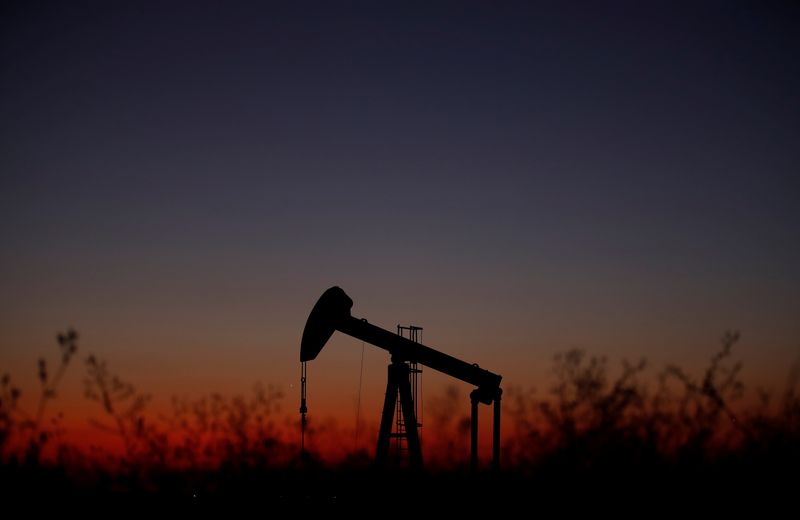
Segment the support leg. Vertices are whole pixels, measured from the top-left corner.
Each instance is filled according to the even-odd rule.
[[[396,370],[395,377],[399,386],[401,403],[411,466],[416,469],[421,469],[423,463],[420,443],[410,383],[408,367],[405,363],[398,363]]]
[[[478,407],[479,401],[474,391],[470,396],[471,400],[471,440],[470,463],[470,469],[474,474],[477,470],[478,464]]]
[[[378,438],[375,463],[378,468],[385,467],[390,445],[390,438],[398,390],[395,372],[392,365],[389,365],[386,391]]]
[[[501,400],[502,390],[498,388],[498,393],[494,401],[493,428],[493,453],[492,466],[494,470],[499,470],[500,464],[500,429],[501,407]]]

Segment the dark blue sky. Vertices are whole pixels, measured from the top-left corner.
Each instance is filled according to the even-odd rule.
[[[204,362],[221,371],[214,351],[223,343],[234,373],[262,366],[295,367],[297,342],[309,307],[326,287],[340,283],[356,300],[355,312],[390,327],[400,320],[420,322],[449,350],[487,364],[486,345],[499,350],[495,369],[523,381],[527,368],[568,346],[661,359],[706,359],[725,327],[741,328],[757,370],[783,369],[800,348],[800,216],[798,170],[800,163],[800,8],[794,2],[401,2],[217,2],[6,2],[2,8],[0,125],[2,326],[8,333],[2,361],[12,364],[48,341],[55,329],[71,323],[108,349],[145,349],[141,360],[119,355],[134,366],[148,357],[168,363],[173,352],[205,352]]]

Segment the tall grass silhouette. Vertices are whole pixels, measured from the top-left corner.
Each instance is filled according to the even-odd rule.
[[[552,490],[604,489],[612,485],[654,492],[676,483],[691,489],[746,485],[781,486],[779,475],[795,471],[800,458],[800,361],[790,369],[785,389],[777,395],[758,389],[748,405],[741,364],[732,356],[740,334],[728,331],[706,367],[697,377],[677,365],[666,366],[650,378],[646,361],[622,362],[618,375],[612,378],[608,360],[575,350],[557,354],[553,360],[552,383],[544,394],[517,385],[506,388],[502,474],[491,477],[508,489],[524,484]],[[2,376],[0,407],[0,452],[2,487],[23,494],[58,489],[60,493],[135,493],[150,496],[189,496],[255,492],[268,484],[281,496],[291,496],[301,486],[307,494],[310,475],[335,481],[345,475],[370,484],[369,453],[346,448],[353,445],[342,440],[350,435],[328,419],[310,423],[311,451],[307,460],[299,460],[295,417],[282,409],[286,397],[278,387],[257,384],[250,395],[228,397],[215,393],[192,400],[173,398],[169,414],[148,412],[151,397],[114,373],[103,359],[89,353],[83,360],[85,397],[97,405],[90,422],[98,432],[119,440],[120,450],[78,448],[64,441],[60,413],[52,410],[62,380],[78,350],[78,334],[71,330],[57,336],[58,358],[52,375],[45,357],[37,365],[38,397],[34,411],[20,407],[21,390],[7,373]],[[467,463],[469,422],[458,388],[451,387],[428,403],[425,455],[430,473],[460,483]]]

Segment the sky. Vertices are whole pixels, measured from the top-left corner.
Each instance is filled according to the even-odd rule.
[[[3,2],[0,16],[0,367],[34,395],[36,358],[56,358],[55,334],[71,325],[81,333],[81,356],[93,352],[163,405],[172,396],[247,392],[255,381],[278,384],[287,394],[287,412],[294,413],[299,375],[299,342],[308,312],[325,289],[338,284],[354,299],[353,314],[392,331],[397,324],[422,325],[424,343],[503,375],[505,385],[535,386],[546,393],[552,356],[574,347],[617,361],[646,357],[654,368],[677,362],[698,375],[728,328],[743,333],[736,351],[752,384],[780,387],[800,352],[800,171],[800,32],[800,6],[792,2],[31,2]],[[309,411],[353,422],[363,345],[338,334],[309,368]],[[365,347],[362,413],[377,420],[385,381],[386,352]],[[71,367],[59,399],[75,418],[84,416],[80,367]],[[431,396],[454,382],[427,370],[424,379]]]

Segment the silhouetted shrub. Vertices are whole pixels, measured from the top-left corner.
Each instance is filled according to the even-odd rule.
[[[600,488],[613,482],[657,488],[676,482],[715,482],[720,485],[793,470],[800,461],[800,361],[791,369],[785,390],[777,399],[760,389],[756,406],[740,406],[745,392],[741,365],[731,358],[739,333],[725,333],[720,348],[698,378],[678,366],[668,366],[648,381],[646,361],[622,362],[620,373],[612,379],[607,360],[573,350],[554,356],[553,382],[545,396],[518,386],[506,387],[503,450],[504,483],[537,482],[558,490]],[[329,478],[342,485],[353,478],[366,478],[372,453],[353,447],[347,433],[333,420],[310,420],[308,434],[311,448],[303,461],[298,455],[297,419],[282,410],[283,392],[274,386],[256,385],[250,395],[229,397],[213,394],[193,400],[173,398],[170,414],[148,413],[150,397],[111,372],[106,362],[91,354],[84,361],[86,397],[97,403],[101,417],[89,420],[99,430],[119,439],[121,450],[79,449],[63,442],[58,413],[47,419],[46,411],[77,348],[77,332],[58,334],[60,360],[52,376],[44,358],[36,366],[41,391],[34,414],[20,408],[21,391],[6,374],[0,381],[0,453],[3,479],[19,487],[29,482],[19,475],[44,475],[63,488],[65,479],[78,490],[93,489],[109,493],[169,493],[185,496],[239,492],[271,482],[276,496],[291,496],[298,479],[311,479],[328,492]],[[468,466],[469,422],[459,390],[454,387],[427,402],[424,446],[428,467],[454,476]]]

